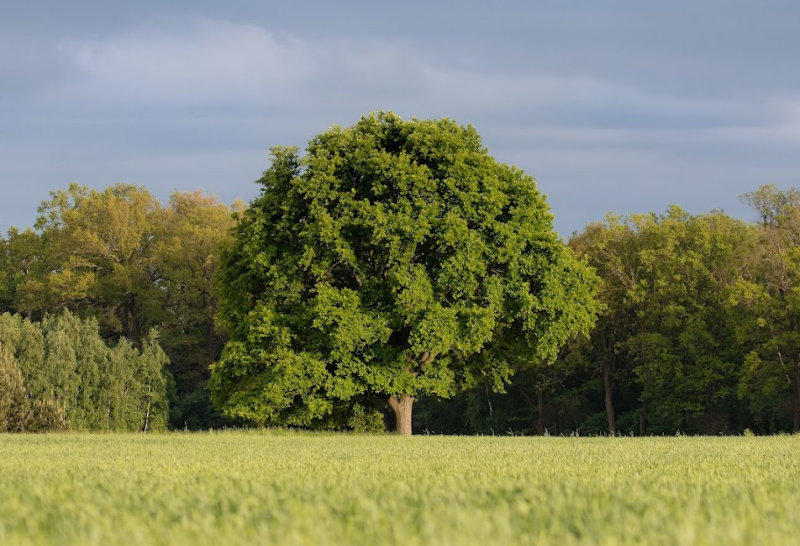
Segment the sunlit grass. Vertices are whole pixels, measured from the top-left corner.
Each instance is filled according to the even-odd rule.
[[[800,437],[646,438],[402,437],[287,433],[221,433],[142,435],[0,435],[0,544],[350,544],[727,544],[791,544],[800,538],[800,456]]]

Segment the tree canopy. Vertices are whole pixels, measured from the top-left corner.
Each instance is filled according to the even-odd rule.
[[[752,254],[755,244],[754,228],[721,213],[693,216],[673,205],[664,215],[608,216],[605,222],[592,224],[569,242],[576,252],[586,257],[602,278],[599,294],[605,308],[587,343],[573,348],[574,356],[596,366],[603,380],[605,411],[609,434],[616,434],[614,391],[633,390],[638,399],[639,433],[645,434],[648,421],[653,420],[666,430],[729,430],[731,418],[735,412],[737,371],[744,349],[735,329],[743,320],[729,302],[734,283],[745,271],[743,257]]]
[[[783,192],[770,184],[743,196],[743,200],[755,209],[761,221],[758,243],[744,261],[746,273],[738,280],[732,301],[745,311],[738,325],[740,336],[749,340],[753,346],[745,358],[739,390],[740,397],[747,402],[753,415],[769,423],[768,429],[774,430],[776,421],[787,407],[790,411],[793,432],[800,432],[800,191],[792,188]]]
[[[261,179],[262,193],[239,218],[233,247],[223,255],[220,275],[222,319],[232,335],[212,373],[212,395],[226,416],[266,424],[310,425],[336,419],[362,419],[386,401],[394,411],[397,431],[410,434],[413,398],[425,394],[449,397],[477,376],[489,376],[497,387],[507,382],[517,363],[552,362],[569,336],[590,330],[596,311],[594,273],[567,248],[553,230],[551,213],[533,178],[518,169],[493,160],[475,130],[447,120],[404,120],[388,112],[364,117],[351,128],[334,127],[311,140],[304,156],[294,147],[273,147],[272,164]],[[342,404],[348,407],[347,415],[339,415]]]
[[[11,230],[6,240],[0,239],[0,311],[18,312],[35,321],[65,308],[83,317],[96,319],[103,337],[114,341],[125,338],[141,349],[151,328],[159,329],[161,343],[170,358],[170,370],[175,380],[171,393],[173,425],[196,428],[216,424],[219,418],[210,403],[205,385],[210,364],[217,360],[225,338],[213,325],[217,307],[213,280],[221,247],[228,243],[233,222],[230,207],[199,191],[173,194],[168,204],[163,206],[146,188],[120,183],[98,191],[72,183],[67,189],[51,192],[50,198],[41,204],[35,229]]]

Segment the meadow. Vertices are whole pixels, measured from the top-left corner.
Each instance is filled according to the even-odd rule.
[[[143,544],[482,544],[791,544],[800,538],[800,518],[796,517],[800,499],[800,437],[663,437],[659,438],[469,437],[319,434],[266,431],[201,433],[0,435],[0,544],[130,545]]]

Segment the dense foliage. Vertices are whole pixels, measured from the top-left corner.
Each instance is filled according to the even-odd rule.
[[[123,338],[111,348],[100,338],[97,320],[81,320],[67,310],[60,314],[46,317],[40,322],[34,323],[18,315],[0,314],[0,431],[107,430],[122,431],[161,430],[166,428],[168,415],[166,366],[169,360],[159,345],[155,332],[147,334],[139,351]]]
[[[593,434],[730,433],[750,429],[762,433],[797,430],[800,417],[800,306],[797,293],[800,254],[800,194],[767,186],[743,198],[755,207],[762,222],[750,225],[719,212],[693,216],[674,206],[663,215],[608,216],[605,222],[592,223],[570,239],[570,246],[589,261],[602,279],[599,293],[604,309],[589,338],[572,340],[554,366],[542,367],[517,376],[508,396],[498,398],[479,386],[448,406],[437,400],[424,401],[419,424],[430,430],[452,432],[526,431]]]
[[[570,242],[581,254],[586,255],[604,279],[602,295],[607,310],[587,343],[574,349],[589,367],[594,363],[603,378],[608,429],[613,434],[616,430],[614,407],[615,384],[620,380],[638,400],[638,433],[644,436],[650,421],[660,426],[660,430],[730,431],[732,422],[737,416],[737,374],[746,347],[737,336],[738,312],[730,306],[732,284],[744,273],[742,260],[755,246],[754,229],[719,213],[692,217],[674,206],[663,216],[635,216],[625,219],[609,217],[605,224],[593,224]]]
[[[393,437],[372,435],[239,432],[159,435],[31,436],[3,437],[0,447],[0,543],[99,546],[258,544],[262,545],[353,544],[530,545],[771,545],[797,544],[800,528],[796,512],[800,497],[800,437],[648,438]]]
[[[76,185],[53,193],[41,206],[35,230],[11,230],[5,240],[0,239],[0,311],[16,312],[36,320],[66,307],[81,316],[97,319],[102,337],[115,341],[124,338],[141,348],[150,329],[158,327],[161,344],[171,359],[169,369],[175,381],[171,390],[172,424],[178,427],[200,427],[219,424],[219,418],[210,406],[205,386],[209,365],[218,358],[224,338],[213,326],[216,309],[213,282],[218,262],[219,248],[229,240],[229,231],[233,224],[230,208],[199,192],[174,194],[164,207],[144,188],[121,184],[99,192]]]
[[[533,179],[518,169],[497,163],[487,152],[475,131],[447,120],[405,121],[389,113],[363,117],[354,127],[334,128],[314,138],[302,158],[294,148],[274,148],[272,165],[260,181],[262,193],[244,213],[235,231],[235,245],[225,254],[221,271],[222,315],[233,337],[212,372],[212,394],[226,415],[263,424],[313,425],[337,417],[338,408],[370,409],[384,401],[394,410],[397,432],[410,434],[413,399],[425,394],[447,398],[480,376],[501,389],[518,366],[553,361],[570,335],[589,332],[596,311],[594,275],[560,240],[552,228],[552,216]]]

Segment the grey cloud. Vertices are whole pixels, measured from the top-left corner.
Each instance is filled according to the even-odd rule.
[[[376,101],[410,110],[422,106],[428,111],[477,112],[479,116],[525,116],[530,121],[588,127],[693,128],[758,125],[781,117],[772,97],[713,99],[688,97],[644,90],[631,85],[584,75],[568,76],[544,72],[498,74],[483,70],[448,67],[409,44],[374,41],[308,40],[297,37],[278,38],[265,30],[251,25],[203,21],[179,32],[145,36],[137,34],[96,42],[66,42],[62,47],[85,77],[58,90],[62,98],[88,102],[93,109],[107,100],[116,105],[143,103],[174,110],[196,105],[220,109],[234,107],[255,110],[274,107],[299,110],[335,109],[343,104],[368,104]]]

